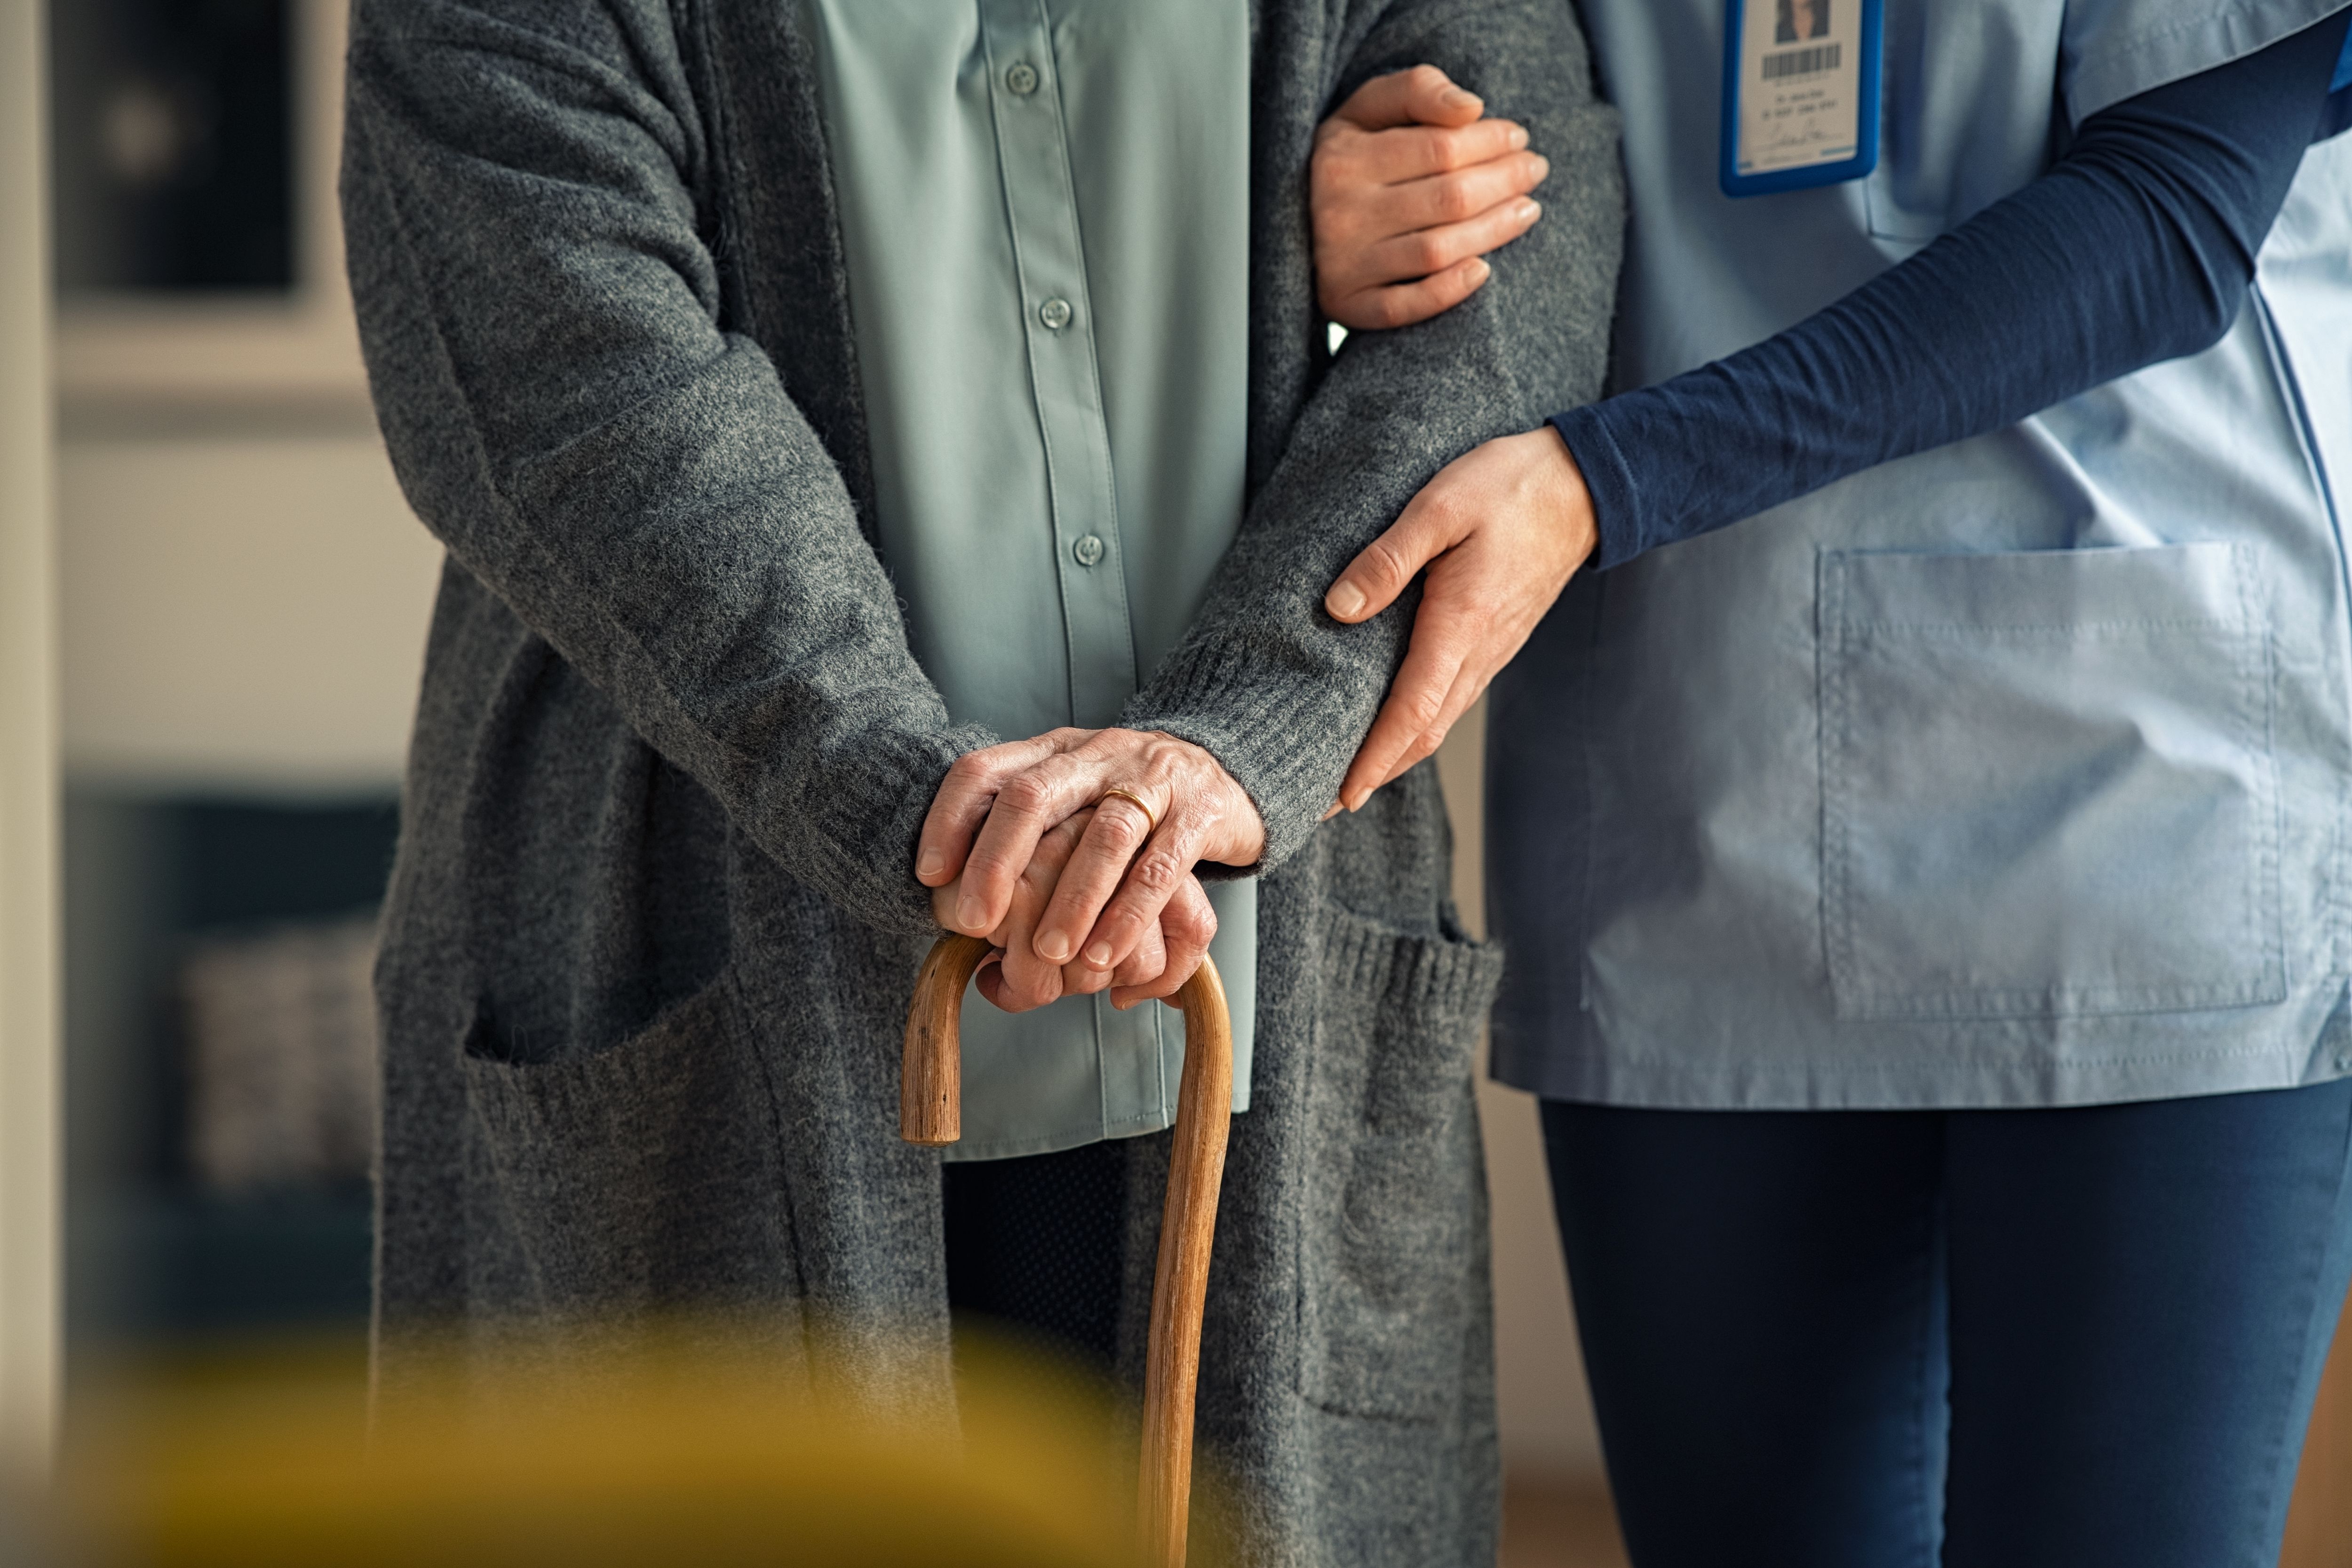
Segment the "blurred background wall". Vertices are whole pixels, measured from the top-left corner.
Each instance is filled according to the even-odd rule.
[[[40,0],[0,0],[0,1482],[46,1464],[58,1394],[58,1158],[54,584],[46,112]]]

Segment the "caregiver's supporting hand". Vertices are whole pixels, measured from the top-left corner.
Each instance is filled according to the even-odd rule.
[[[1394,525],[1357,556],[1326,594],[1325,608],[1342,623],[1360,622],[1386,608],[1425,567],[1427,577],[1406,658],[1341,786],[1339,805],[1353,812],[1376,790],[1434,752],[1449,730],[1525,642],[1598,542],[1591,498],[1576,463],[1558,433],[1548,425],[1535,432],[1491,440],[1445,467],[1412,500]]]
[[[917,878],[935,890],[961,880],[951,909],[940,911],[941,924],[968,934],[988,936],[1005,926],[1020,887],[1049,833],[1090,806],[1094,812],[1055,877],[1053,893],[1027,946],[1037,962],[1110,973],[1138,950],[1203,861],[1247,867],[1264,853],[1264,824],[1254,803],[1213,755],[1199,746],[1159,731],[1065,730],[965,754],[948,772],[927,816],[918,848]],[[1173,952],[1161,979],[1171,992],[1198,967],[1197,953],[1179,974]]]
[[[1527,195],[1547,177],[1549,161],[1528,149],[1528,132],[1509,120],[1482,119],[1482,100],[1456,86],[1437,68],[1426,65],[1368,80],[1318,128],[1309,173],[1318,300],[1328,317],[1350,329],[1391,329],[1427,319],[1456,305],[1484,284],[1491,270],[1480,257],[1526,232],[1540,217],[1540,206]]]

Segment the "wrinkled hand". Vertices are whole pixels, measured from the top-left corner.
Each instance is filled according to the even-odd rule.
[[[1089,994],[1109,988],[1114,1005],[1123,1009],[1144,1000],[1170,999],[1196,968],[1216,930],[1216,916],[1198,881],[1188,875],[1134,951],[1110,970],[1092,969],[1082,963],[1049,964],[1034,957],[1034,930],[1094,814],[1088,809],[1067,819],[1041,837],[1036,853],[1019,875],[1007,918],[985,935],[996,951],[977,972],[975,981],[985,998],[1006,1012],[1021,1013],[1068,995]],[[960,878],[933,891],[933,913],[942,925],[950,925],[963,888]]]
[[[1444,468],[1414,498],[1389,530],[1357,556],[1326,594],[1325,608],[1342,623],[1360,622],[1386,608],[1425,567],[1427,574],[1406,658],[1341,786],[1339,805],[1356,811],[1370,794],[1434,752],[1449,730],[1522,646],[1598,542],[1591,501],[1580,470],[1558,433],[1548,425],[1535,432],[1491,440]]]
[[[1548,161],[1527,149],[1526,130],[1508,120],[1481,119],[1483,101],[1455,85],[1436,67],[1422,66],[1367,81],[1318,129],[1310,165],[1310,203],[1318,300],[1327,317],[1350,329],[1392,329],[1427,319],[1456,305],[1484,284],[1491,271],[1483,256],[1525,233],[1540,217],[1540,205],[1528,195],[1549,174]]]
[[[1264,853],[1264,825],[1254,803],[1209,752],[1163,732],[1065,730],[969,753],[950,768],[926,818],[918,851],[918,879],[935,890],[934,907],[942,926],[996,941],[1000,932],[1027,951],[1016,961],[1009,945],[1000,978],[1018,1002],[1046,989],[1039,966],[1108,977],[1116,1005],[1174,992],[1197,968],[1215,920],[1192,872],[1202,861],[1249,866]],[[1129,965],[1156,930],[1167,952],[1159,977],[1129,985]],[[1134,793],[1159,820],[1155,832],[1142,806],[1104,792],[1113,786]],[[1024,880],[1035,913],[1016,920]],[[1091,814],[1075,829],[1065,826],[1091,807]]]

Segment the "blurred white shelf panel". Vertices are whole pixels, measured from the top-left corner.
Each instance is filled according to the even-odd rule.
[[[368,436],[325,438],[71,440],[63,447],[59,469],[64,762],[75,777],[236,787],[376,785],[399,777],[421,673],[423,647],[443,552],[406,509],[380,444]]]

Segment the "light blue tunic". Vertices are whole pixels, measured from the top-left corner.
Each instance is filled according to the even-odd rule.
[[[1496,694],[1492,883],[1513,973],[1497,1021],[1496,1071],[1509,1082],[1563,1099],[1696,1108],[2029,1106],[2139,1100],[2294,1085],[2352,1072],[2345,1024],[2352,723],[2342,499],[2352,492],[2352,136],[2307,153],[2235,328],[2210,352],[2126,376],[2000,432],[1892,464],[1573,587]],[[2256,50],[2339,9],[2344,0],[1888,0],[1881,166],[1854,184],[1733,201],[1716,187],[1723,0],[1584,0],[1601,76],[1622,111],[1633,216],[1618,341],[1620,383],[1645,385],[1755,342],[1829,303],[2047,168],[2068,125],[2119,100]]]
[[[1250,24],[1244,0],[802,0],[801,21],[815,49],[845,244],[884,557],[904,600],[913,650],[959,721],[979,721],[1008,739],[1108,722],[1188,625],[1241,517],[1245,460]],[[1073,997],[1016,1018],[971,992],[964,1005],[963,1160],[1045,1152],[1171,1125],[1183,1048],[1181,1018],[1157,1004],[1118,1013],[1105,997]],[[1246,1109],[1254,1017],[1255,884],[1240,880],[1213,890],[1221,927],[1213,949],[1234,1011],[1235,1110]]]

